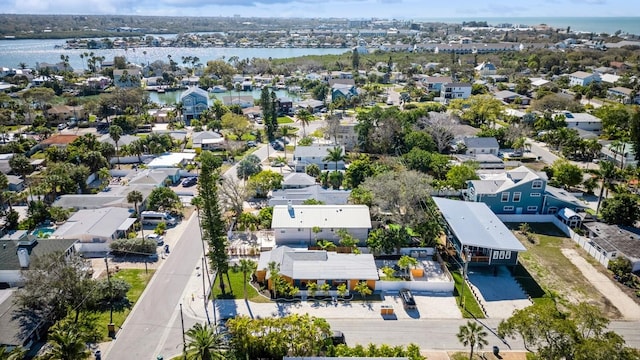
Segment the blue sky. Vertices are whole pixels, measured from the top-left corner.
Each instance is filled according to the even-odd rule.
[[[494,0],[454,0],[450,1],[432,0],[235,0],[47,0],[0,0],[1,13],[42,14],[99,14],[210,16],[230,16],[237,14],[248,17],[294,17],[389,18],[468,18],[507,17],[584,17],[607,16],[640,16],[640,0],[536,0],[520,1]]]

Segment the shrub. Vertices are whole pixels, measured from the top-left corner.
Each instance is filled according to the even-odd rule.
[[[155,240],[147,239],[141,239],[137,238],[135,239],[119,239],[114,241],[110,244],[110,248],[113,254],[117,256],[128,255],[149,255],[156,254],[156,250],[157,244]]]

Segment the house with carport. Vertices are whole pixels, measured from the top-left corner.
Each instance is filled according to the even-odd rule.
[[[122,238],[126,238],[128,233],[133,229],[134,224],[137,220],[128,209],[113,207],[108,207],[104,208],[80,210],[73,214],[65,223],[61,225],[52,233],[51,238],[64,239],[64,238],[75,239],[79,241],[75,244],[77,252],[86,253],[99,253],[108,252],[110,243],[114,240]]]
[[[526,249],[507,227],[499,219],[486,204],[461,201],[435,197],[433,199],[442,216],[446,237],[447,247],[454,250],[458,258],[472,266],[514,266],[518,264],[518,255]]]
[[[309,283],[316,283],[320,286],[326,283],[331,287],[328,295],[336,296],[336,287],[346,283],[348,290],[353,290],[359,282],[366,282],[370,289],[374,290],[376,283],[379,279],[378,270],[372,254],[360,254],[331,252],[323,250],[309,250],[305,248],[293,248],[286,246],[278,246],[271,250],[261,253],[256,272],[257,281],[269,284],[267,288],[272,289],[273,284],[270,280],[269,264],[273,262],[279,267],[278,274],[284,278],[288,283],[300,289],[298,296],[306,297]]]
[[[275,234],[275,245],[304,246],[315,245],[316,241],[320,239],[331,241],[337,244],[339,240],[338,231],[343,228],[358,241],[360,245],[364,245],[368,236],[368,233],[372,226],[369,209],[366,205],[277,205],[273,207],[272,223],[271,227]]]

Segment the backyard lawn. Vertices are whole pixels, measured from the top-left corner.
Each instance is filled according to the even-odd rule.
[[[528,240],[518,230],[519,224],[507,223],[508,227],[513,230],[527,250],[519,255],[519,260],[531,276],[548,295],[557,296],[563,302],[577,303],[587,301],[598,305],[606,317],[613,318],[620,318],[620,313],[608,301],[582,274],[578,268],[560,252],[562,248],[570,248],[582,251],[572,240],[567,237],[554,224],[529,224],[531,228],[530,232],[535,239],[533,243]],[[536,302],[535,294],[530,294]]]
[[[131,285],[131,287],[127,294],[127,297],[130,302],[130,307],[121,310],[113,312],[113,322],[116,327],[116,331],[121,327],[134,305],[140,297],[146,286],[153,276],[154,270],[150,270],[146,274],[144,269],[123,269],[114,274],[111,278],[117,278],[122,279]],[[106,334],[107,325],[108,325],[110,317],[110,312],[108,310],[98,314],[97,322],[97,326],[100,330],[104,329]],[[106,336],[104,340],[110,340]]]
[[[294,120],[291,118],[287,116],[279,116],[277,119],[277,123],[280,124],[287,124],[294,123]]]

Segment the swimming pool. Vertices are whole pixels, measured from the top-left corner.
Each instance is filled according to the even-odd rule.
[[[37,228],[31,232],[31,235],[37,236],[39,238],[48,238],[55,232],[55,228],[49,227],[40,227],[42,228]]]

